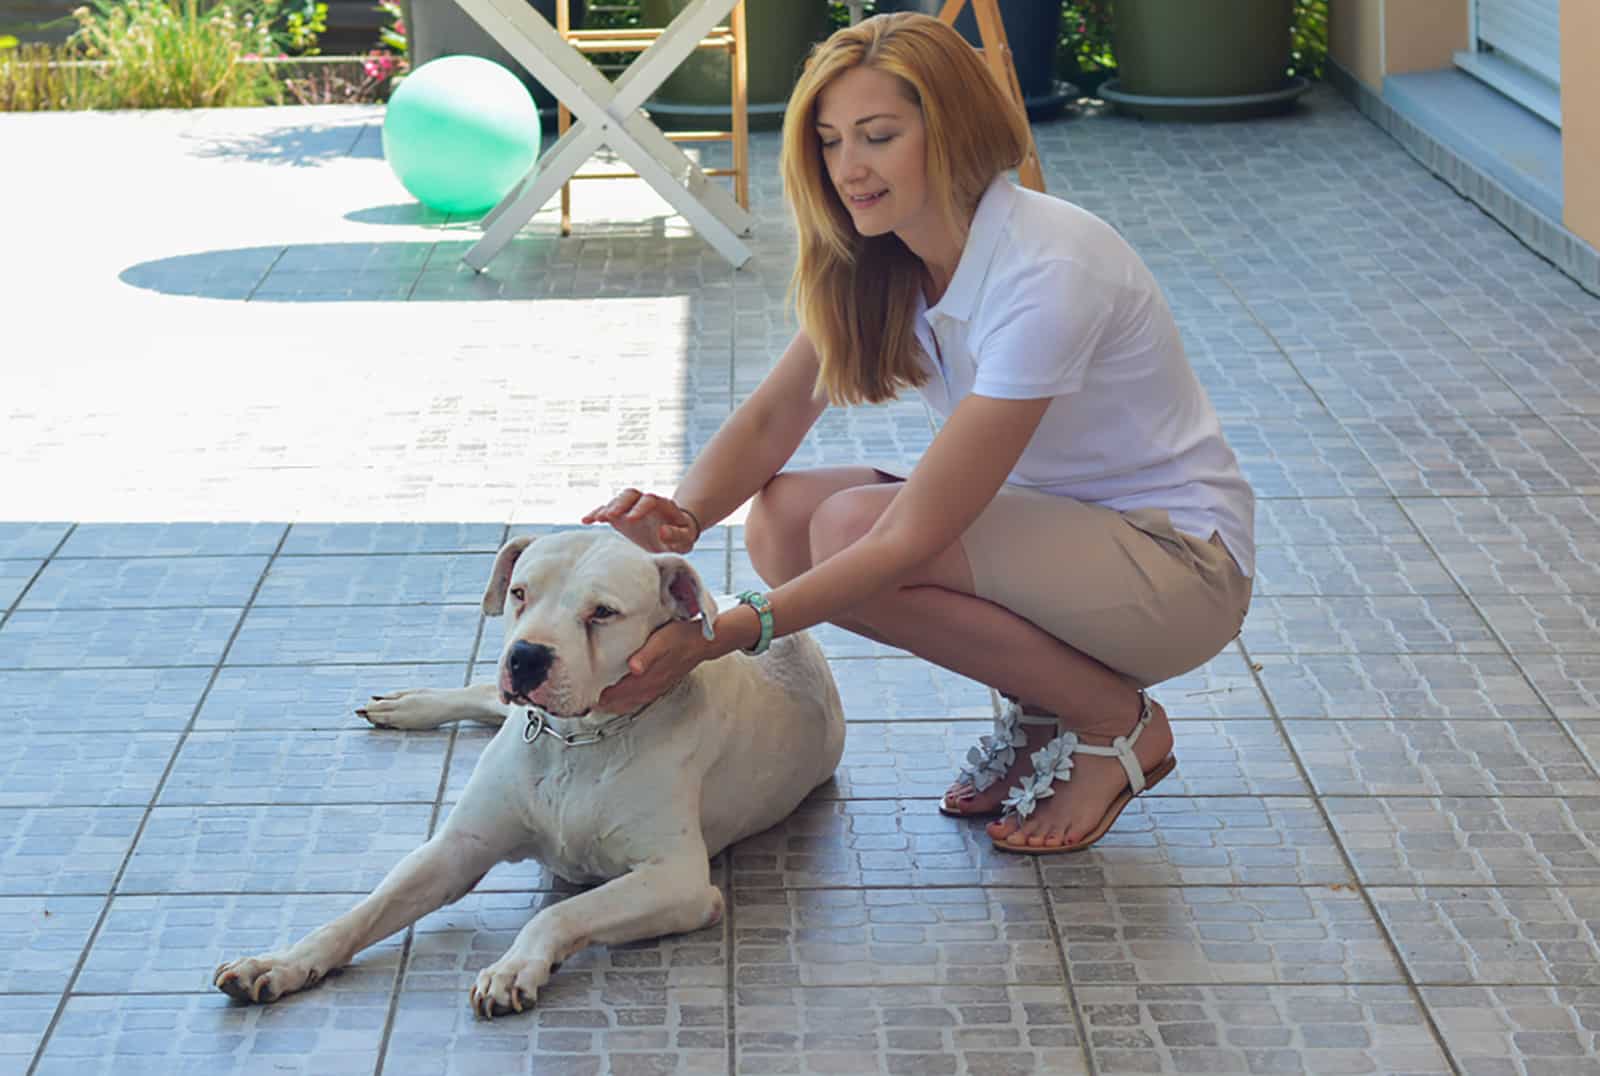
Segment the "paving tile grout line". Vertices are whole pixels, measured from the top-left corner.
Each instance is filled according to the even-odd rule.
[[[386,1061],[415,939],[415,922],[405,926],[396,972],[376,1053],[374,1076],[382,1076]],[[462,722],[453,722],[450,728],[427,829],[429,841],[435,836],[446,799],[452,762]],[[476,656],[482,643],[488,617],[480,612],[470,652]],[[469,660],[463,673],[462,687],[470,687],[476,662]],[[508,538],[510,527],[508,523],[503,527],[500,540],[502,546]]]
[[[1312,801],[1322,824],[1333,837],[1334,845],[1349,875],[1354,881],[1353,888],[1379,932],[1409,992],[1412,1002],[1421,1016],[1443,1058],[1456,1076],[1463,1076],[1463,1068],[1450,1049],[1443,1033],[1421,994],[1421,988],[1415,979],[1389,926],[1380,914],[1367,885],[1363,883],[1344,840],[1335,826],[1322,799],[1314,797]],[[1305,763],[1288,734],[1277,707],[1261,679],[1260,668],[1241,641],[1240,648],[1251,676],[1265,701],[1280,736],[1286,745],[1297,772],[1308,788],[1316,789]]]
[[[110,885],[99,915],[85,942],[54,1012],[37,1046],[27,1069],[27,1076],[34,1076],[57,1029],[72,991],[103,928],[117,893],[117,888],[125,874],[180,754],[220,674],[228,654],[238,637],[249,614],[251,603],[264,584],[274,559],[288,538],[293,527],[286,525],[237,619],[186,724],[151,795]]]

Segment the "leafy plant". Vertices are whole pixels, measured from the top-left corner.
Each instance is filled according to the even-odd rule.
[[[45,44],[16,44],[0,44],[0,112],[41,111],[92,107],[96,88],[93,71],[81,63],[57,62],[64,51]]]
[[[1328,49],[1328,0],[1296,0],[1295,18],[1292,29],[1291,62],[1291,73],[1313,79],[1325,78]]]

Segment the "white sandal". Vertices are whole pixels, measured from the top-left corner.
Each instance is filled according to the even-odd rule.
[[[1027,737],[1022,728],[1047,726],[1058,730],[1057,718],[1049,715],[1027,715],[1017,701],[1005,696],[994,724],[993,734],[980,737],[978,744],[970,748],[955,781],[968,783],[976,793],[981,793],[1005,776],[1016,760],[1016,750],[1027,746]],[[948,791],[939,803],[939,811],[947,816],[963,818],[986,818],[1000,816],[1001,806],[971,811],[958,808],[961,799],[951,801]]]
[[[1075,754],[1117,758],[1128,774],[1128,785],[1109,806],[1098,825],[1078,843],[1036,847],[1012,842],[1020,835],[1020,827],[1004,839],[990,836],[994,846],[1000,850],[1036,855],[1068,853],[1083,850],[1098,841],[1111,827],[1131,800],[1156,785],[1176,768],[1175,756],[1170,754],[1146,771],[1141,768],[1133,749],[1153,717],[1148,696],[1140,690],[1141,715],[1129,735],[1116,737],[1109,747],[1081,744],[1076,733],[1064,732],[1032,756],[1034,772],[1005,799],[1002,805],[1006,817],[1015,816],[1019,821],[1027,819],[1037,809],[1039,801],[1054,795],[1054,782],[1070,780]]]

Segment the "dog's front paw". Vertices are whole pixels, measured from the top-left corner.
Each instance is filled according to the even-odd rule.
[[[213,983],[218,989],[239,1001],[250,1003],[269,1003],[287,995],[314,986],[327,972],[309,962],[292,960],[269,955],[243,958],[220,965],[214,973]]]
[[[432,729],[457,718],[450,703],[448,693],[431,689],[414,689],[373,696],[367,705],[356,710],[356,714],[379,728],[410,730]]]
[[[555,965],[543,960],[532,960],[508,955],[482,971],[470,993],[470,1002],[476,1016],[486,1020],[512,1012],[520,1013],[532,1007],[537,997],[538,989],[548,982]]]

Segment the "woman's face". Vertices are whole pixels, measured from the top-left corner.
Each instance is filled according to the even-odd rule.
[[[829,178],[861,235],[874,236],[894,232],[902,236],[919,231],[932,216],[927,193],[924,123],[920,106],[908,98],[901,80],[879,70],[857,66],[836,78],[819,93],[816,112],[816,132]]]

